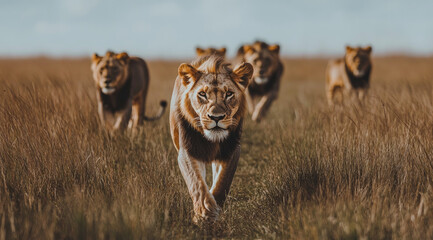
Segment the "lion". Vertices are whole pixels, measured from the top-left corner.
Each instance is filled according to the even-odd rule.
[[[93,71],[93,76],[97,89],[97,93],[98,111],[101,123],[111,132],[122,131],[128,126],[131,119],[132,121],[131,127],[135,129],[138,125],[142,125],[144,120],[151,121],[159,119],[163,114],[167,105],[165,100],[160,102],[161,109],[156,117],[149,117],[145,116],[145,108],[146,96],[148,91],[149,81],[149,74],[147,64],[143,59],[136,57],[131,57],[125,52],[117,54],[108,50],[105,56],[100,56],[95,53],[92,56],[91,70]]]
[[[346,46],[346,52],[343,59],[331,60],[327,66],[326,75],[326,90],[328,102],[331,106],[335,104],[337,94],[340,94],[340,102],[343,103],[344,96],[355,96],[357,100],[362,101],[365,97],[369,88],[370,76],[372,68],[371,54],[372,50],[372,46],[362,47],[356,47]]]
[[[280,86],[280,81],[284,68],[279,56],[280,47],[278,44],[272,45],[259,41],[257,41],[250,45],[244,45],[239,48],[237,55],[238,60],[250,63],[254,68],[253,79],[248,88],[246,93],[249,112],[252,114],[252,120],[258,122],[265,117],[273,101],[277,98]]]
[[[172,139],[175,147],[178,152],[178,163],[193,202],[194,215],[193,219],[195,223],[206,222],[214,222],[217,218],[229,191],[237,166],[240,155],[240,144],[244,114],[246,110],[246,103],[245,92],[253,72],[253,67],[248,63],[241,63],[233,69],[220,56],[212,55],[200,58],[191,64],[182,63],[178,69],[178,75],[175,81],[170,108],[170,126]],[[213,178],[212,186],[210,190],[205,182],[206,164],[212,164]]]
[[[224,47],[218,49],[211,47],[204,49],[200,47],[196,47],[196,53],[197,57],[202,57],[214,54],[220,56],[224,58],[226,53],[226,48]]]

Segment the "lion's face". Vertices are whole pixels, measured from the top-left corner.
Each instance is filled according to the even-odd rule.
[[[253,80],[258,84],[266,84],[275,72],[279,65],[279,52],[280,48],[279,45],[268,45],[262,42],[257,42],[251,45],[244,45],[239,49],[238,54],[240,54],[245,61],[253,65],[254,71],[253,76]]]
[[[202,129],[204,136],[209,140],[215,142],[221,142],[229,135],[230,131],[235,129],[239,122],[242,118],[245,107],[245,96],[244,92],[252,75],[253,69],[251,65],[247,63],[243,63],[235,68],[232,72],[228,67],[224,73],[207,73],[199,68],[196,69],[190,65],[182,64],[179,68],[179,76],[182,78],[184,86],[188,89],[183,97],[184,104],[193,117],[189,121],[197,128]]]
[[[197,47],[196,49],[196,53],[197,57],[201,57],[210,55],[214,54],[216,55],[224,58],[226,53],[226,48],[224,47],[217,49],[212,47],[204,49],[203,48]]]
[[[363,76],[371,65],[371,60],[370,58],[372,50],[372,49],[371,45],[364,48],[359,47],[355,48],[348,46],[346,48],[345,60],[347,65],[350,70],[355,76],[359,77]]]
[[[93,54],[92,59],[92,63],[91,68],[93,72],[93,77],[97,85],[101,90],[105,94],[112,94],[123,85],[128,76],[128,69],[129,57],[127,53],[116,54],[112,52],[107,52],[105,56],[101,57],[96,54]]]

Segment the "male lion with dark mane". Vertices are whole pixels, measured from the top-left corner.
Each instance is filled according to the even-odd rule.
[[[341,99],[340,100],[342,104],[344,96],[354,96],[359,100],[363,100],[368,90],[370,77],[372,66],[371,58],[372,46],[363,47],[358,47],[354,48],[346,45],[346,52],[344,58],[335,60],[329,62],[326,72],[326,92],[329,105],[333,105],[336,101],[335,99],[337,94],[340,94]]]
[[[257,41],[250,45],[244,45],[240,47],[237,53],[237,58],[241,61],[249,62],[254,67],[253,80],[250,84],[247,91],[247,99],[249,112],[252,114],[252,120],[258,122],[263,118],[264,118],[270,107],[273,101],[277,98],[280,85],[280,81],[284,70],[283,65],[279,57],[280,46],[276,44],[274,45],[269,45],[265,42]]]
[[[149,82],[149,74],[147,65],[143,59],[136,57],[131,57],[125,52],[117,54],[108,50],[105,56],[101,57],[94,53],[92,56],[92,61],[91,68],[93,72],[93,77],[96,83],[97,91],[98,111],[102,124],[112,132],[116,130],[122,131],[127,127],[132,115],[132,127],[136,127],[143,124],[144,120],[150,121],[159,119],[163,115],[166,105],[165,101],[160,102],[161,108],[157,116],[153,117],[149,117],[145,116],[145,105]]]
[[[228,193],[236,170],[240,154],[240,143],[244,113],[246,109],[245,91],[253,72],[252,66],[247,63],[238,64],[233,70],[221,57],[211,55],[197,60],[190,65],[185,63],[180,65],[172,96],[170,112],[170,126],[172,139],[178,152],[178,163],[193,202],[195,215],[194,222],[199,223],[203,221],[212,222],[216,220]],[[210,191],[205,181],[206,167],[208,163],[212,163],[213,177],[213,183]]]
[[[204,48],[198,47],[196,49],[196,53],[197,57],[202,57],[215,54],[215,55],[220,56],[224,58],[226,53],[226,48],[224,47],[218,49],[211,47],[203,49]]]

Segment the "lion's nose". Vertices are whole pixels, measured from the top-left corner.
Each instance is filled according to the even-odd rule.
[[[219,115],[217,116],[213,115],[209,115],[208,113],[208,117],[213,120],[217,123],[219,122],[217,121],[219,121],[223,119],[224,119],[225,115]]]
[[[107,84],[111,83],[113,80],[112,78],[106,78],[104,82]]]
[[[264,69],[260,69],[259,72],[260,75],[262,75],[266,72],[265,71]]]

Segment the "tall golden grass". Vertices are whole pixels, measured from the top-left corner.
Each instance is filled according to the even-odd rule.
[[[279,97],[265,120],[260,125],[246,119],[243,136],[241,159],[228,200],[220,219],[212,228],[200,229],[191,222],[192,204],[177,165],[177,155],[170,138],[167,112],[160,121],[145,124],[136,136],[125,135],[110,137],[100,126],[97,114],[95,92],[90,70],[90,61],[86,59],[0,59],[0,239],[173,239],[212,238],[357,239],[433,239],[433,58],[375,57],[371,88],[368,99],[364,104],[332,109],[327,106],[324,88],[325,59],[284,59],[285,71]],[[151,81],[147,104],[147,114],[156,113],[160,99],[169,100],[179,62],[151,61],[149,65],[151,73]]]

